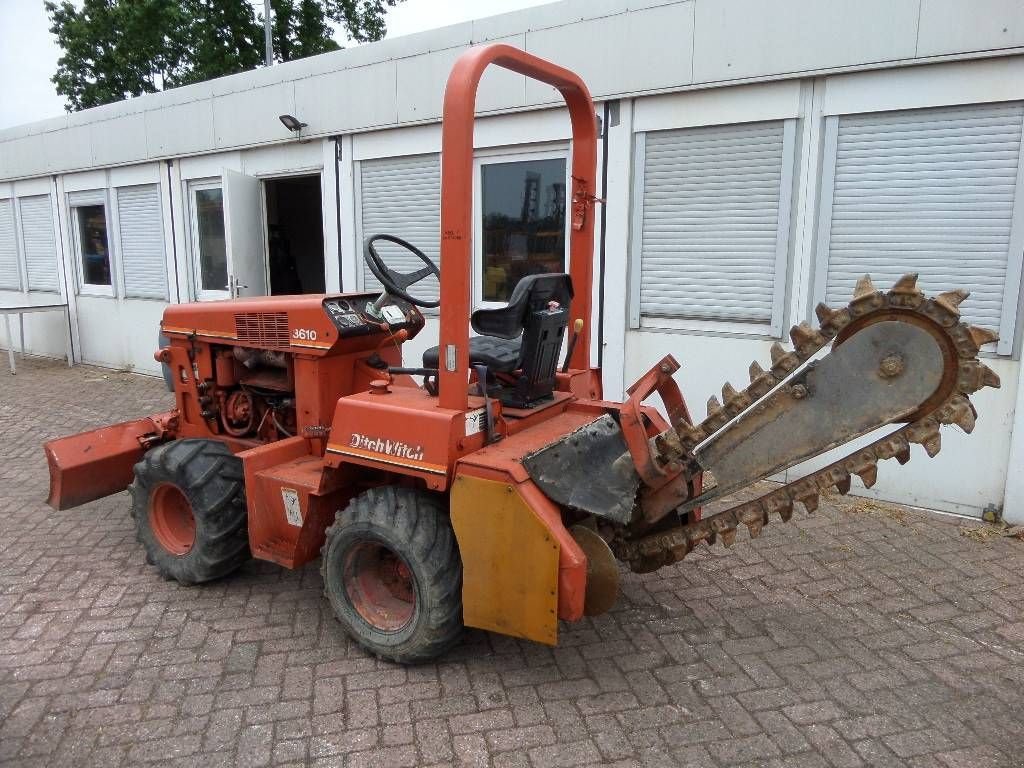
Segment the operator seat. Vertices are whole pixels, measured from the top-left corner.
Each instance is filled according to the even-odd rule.
[[[490,374],[511,374],[517,371],[523,372],[508,399],[501,392],[495,393],[504,401],[522,407],[550,395],[553,389],[558,357],[568,319],[573,290],[570,275],[563,273],[544,273],[525,276],[517,285],[505,307],[476,309],[471,316],[471,326],[480,335],[471,337],[469,343],[469,363],[486,365]],[[439,368],[439,346],[423,351],[423,368],[434,369]]]

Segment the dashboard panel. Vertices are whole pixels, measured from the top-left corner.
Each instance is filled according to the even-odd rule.
[[[398,330],[405,329],[414,335],[425,323],[423,316],[414,305],[402,299],[388,295],[379,309],[380,318],[373,316],[371,307],[380,294],[366,293],[337,296],[330,296],[324,299],[323,308],[342,339],[379,333],[385,330],[382,325],[386,323],[392,333]]]

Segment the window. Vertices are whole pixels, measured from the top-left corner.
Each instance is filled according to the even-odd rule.
[[[158,186],[154,184],[133,186],[117,188],[117,217],[119,237],[118,250],[121,260],[125,296],[131,298],[167,299],[167,274],[159,191]]]
[[[786,120],[658,131],[636,135],[636,148],[631,290],[631,324],[780,335],[783,319],[793,166],[795,151],[795,120]]]
[[[29,291],[59,292],[56,240],[54,231],[51,200],[50,195],[35,195],[19,198],[18,202],[25,266],[25,273]]]
[[[0,290],[21,290],[21,285],[13,205],[11,199],[1,199],[0,204]]]
[[[81,205],[73,208],[79,256],[81,260],[82,284],[94,286],[112,286],[111,266],[105,205]]]
[[[563,157],[502,162],[482,162],[480,172],[481,252],[481,297],[486,302],[507,302],[519,281],[529,274],[561,272],[565,270],[566,161]]]
[[[195,249],[198,263],[197,286],[199,293],[228,291],[228,274],[223,193],[220,185],[196,186],[193,191],[193,217]]]
[[[869,272],[879,288],[885,289],[903,273],[918,272],[921,289],[932,294],[961,286],[972,293],[959,307],[965,321],[1000,331],[997,353],[1011,354],[1014,340],[1024,244],[1024,167],[1021,155],[1024,102],[973,105],[829,117],[826,122],[815,295],[828,303],[841,306],[849,301],[857,277]]]
[[[360,237],[360,256],[366,239],[375,234],[391,234],[408,241],[439,265],[440,197],[440,164],[438,154],[361,160],[359,173]],[[393,268],[400,272],[411,272],[424,266],[416,256],[393,244],[382,242],[375,245],[382,258]],[[433,301],[439,295],[440,287],[436,278],[428,277],[412,288],[413,295]],[[367,291],[379,291],[381,287],[364,263],[362,288]],[[437,310],[425,310],[425,314],[434,314]]]

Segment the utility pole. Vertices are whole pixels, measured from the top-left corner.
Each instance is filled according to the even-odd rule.
[[[271,0],[264,0],[264,26],[265,48],[265,64],[268,68],[273,65],[272,21]]]

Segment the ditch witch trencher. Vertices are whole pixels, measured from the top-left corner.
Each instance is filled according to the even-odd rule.
[[[411,663],[441,654],[468,625],[554,645],[558,623],[608,611],[618,595],[618,560],[642,573],[679,560],[702,543],[732,545],[739,525],[755,537],[772,517],[789,520],[796,501],[812,512],[823,490],[849,491],[853,474],[871,487],[879,459],[908,461],[915,442],[933,457],[940,449],[940,425],[953,423],[971,432],[976,414],[967,396],[999,380],[976,356],[996,335],[960,322],[961,289],[927,298],[908,274],[884,292],[862,277],[847,307],[817,307],[818,329],[803,323],[791,329],[792,351],[774,344],[768,369],[753,362],[747,387],[725,385],[701,422],[693,419],[672,376],[680,365],[667,356],[630,387],[625,402],[603,401],[600,371],[590,365],[596,156],[596,114],[587,87],[574,73],[505,44],[472,48],[458,59],[448,80],[443,107],[440,269],[414,245],[385,233],[367,239],[364,256],[384,292],[252,298],[168,306],[156,358],[164,365],[176,399],[170,411],[46,443],[53,506],[61,510],[128,489],[138,538],[151,564],[164,576],[189,585],[225,576],[252,556],[296,569],[321,556],[325,592],[341,624],[361,645],[385,658]],[[489,64],[553,85],[564,97],[572,127],[568,273],[533,274],[518,282],[506,307],[470,310],[474,111],[477,85]],[[889,424],[888,433],[813,473],[702,519],[700,506]],[[402,344],[425,327],[420,307],[440,307],[440,344],[424,354],[421,368],[402,367]],[[404,248],[424,264],[410,273],[397,272],[379,253],[382,241]],[[433,276],[440,280],[440,302],[425,300],[414,285]],[[666,412],[643,404],[657,392]]]

